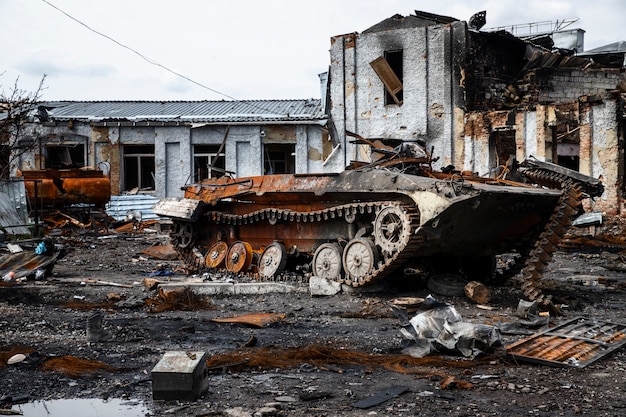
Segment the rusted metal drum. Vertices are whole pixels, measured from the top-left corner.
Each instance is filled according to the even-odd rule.
[[[62,207],[77,204],[86,204],[98,207],[103,207],[110,201],[111,193],[110,179],[99,170],[65,169],[67,170],[45,169],[43,170],[30,170],[21,172],[31,207]]]

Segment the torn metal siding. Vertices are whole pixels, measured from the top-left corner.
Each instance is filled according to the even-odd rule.
[[[136,195],[130,195],[112,196],[109,203],[106,206],[106,213],[113,218],[118,221],[124,220],[130,211],[140,211],[142,214],[141,221],[158,219],[160,217],[154,213],[153,207],[159,200],[156,196],[138,194]]]
[[[518,360],[561,367],[584,368],[618,349],[626,343],[626,326],[622,324],[584,319],[585,318],[576,318],[569,321],[507,346],[506,350],[509,355]]]
[[[26,199],[26,193],[23,181],[4,181],[0,182],[0,224],[6,233],[12,235],[30,235],[31,233],[27,226],[29,222],[28,209]]]

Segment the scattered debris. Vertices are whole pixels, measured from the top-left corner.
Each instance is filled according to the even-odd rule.
[[[568,321],[556,327],[541,332],[505,347],[508,354],[517,360],[539,363],[559,367],[583,368],[618,349],[626,343],[626,325],[596,320],[587,319],[579,317]]]
[[[501,346],[499,330],[495,327],[486,325],[477,325],[462,321],[461,317],[451,305],[439,301],[429,295],[424,302],[424,306],[427,310],[419,313],[409,320],[406,312],[400,309],[395,309],[401,323],[401,333],[405,339],[403,353],[419,358],[423,357],[435,352],[460,354],[466,357],[473,357],[482,352],[491,352]]]
[[[14,282],[23,279],[42,279],[50,274],[57,260],[62,258],[66,252],[62,249],[57,249],[46,246],[45,250],[42,247],[42,253],[36,253],[36,250],[30,251],[23,250],[19,252],[2,255],[0,257],[0,276],[2,276],[4,281],[4,276],[10,276],[10,281]]]
[[[359,351],[316,344],[317,345],[301,346],[292,348],[264,347],[249,349],[243,349],[239,351],[213,355],[207,361],[207,367],[211,369],[227,366],[240,370],[244,367],[268,369],[275,368],[297,368],[304,363],[322,370],[337,372],[343,371],[335,366],[360,366],[368,369],[383,368],[401,374],[410,374],[428,378],[435,376],[442,378],[448,377],[446,373],[434,369],[439,368],[456,368],[465,370],[480,365],[478,361],[461,360],[457,359],[452,360],[438,357],[415,358],[407,355],[387,354],[372,354]]]
[[[440,389],[444,390],[456,387],[460,389],[472,389],[474,385],[466,381],[460,380],[454,376],[447,376],[439,385]]]
[[[597,226],[602,224],[603,217],[601,212],[589,212],[585,213],[574,220],[572,224],[573,226],[582,227]]]
[[[86,330],[86,338],[89,343],[111,341],[111,337],[110,333],[104,330],[102,325],[103,315],[105,315],[101,312],[97,312],[88,317],[87,321]]]
[[[146,288],[150,290],[152,290],[156,289],[159,285],[164,283],[165,282],[152,278],[143,278],[142,281],[142,285]]]
[[[7,365],[12,365],[23,361],[26,359],[26,355],[20,353],[12,356],[7,360]]]
[[[376,299],[367,299],[363,301],[364,306],[360,311],[356,312],[350,312],[342,313],[340,317],[347,318],[393,318],[394,316],[392,311],[388,304],[389,303],[384,302],[379,299],[375,298]]]
[[[73,356],[62,356],[60,357],[53,357],[45,360],[42,365],[42,369],[46,371],[52,371],[61,373],[72,378],[77,378],[85,375],[94,373],[102,370],[107,371],[115,371],[117,368],[100,361],[85,359]]]
[[[7,365],[10,359],[18,355],[22,355],[26,356],[35,350],[31,348],[22,347],[18,346],[14,346],[9,348],[8,350],[0,350],[0,369]]]
[[[178,257],[178,255],[174,248],[171,244],[164,245],[160,244],[156,244],[146,248],[142,249],[142,253],[156,259],[167,260],[176,260]]]
[[[425,299],[420,297],[400,297],[392,300],[391,303],[392,307],[391,311],[393,312],[393,306],[397,307],[402,308],[409,314],[413,314],[420,309]]]
[[[470,281],[464,288],[464,293],[469,299],[477,304],[484,305],[489,303],[491,297],[491,293],[487,286],[480,282],[476,281]]]
[[[96,280],[88,279],[83,282],[87,283],[104,286],[110,286],[126,288],[132,288],[133,286],[129,284],[123,284],[115,282],[109,281]]]
[[[352,406],[356,408],[367,409],[385,402],[391,399],[399,396],[410,389],[406,386],[392,386],[377,394],[371,397],[362,400],[352,404]]]
[[[269,313],[252,313],[228,318],[215,318],[210,321],[221,323],[228,323],[243,324],[255,327],[261,328],[271,324],[279,322],[283,320],[286,316],[285,314]]]
[[[171,290],[167,291],[159,288],[157,293],[152,297],[145,301],[145,306],[148,307],[149,311],[154,313],[166,311],[178,311],[210,310],[214,308],[209,299],[206,297],[198,295],[188,288]]]

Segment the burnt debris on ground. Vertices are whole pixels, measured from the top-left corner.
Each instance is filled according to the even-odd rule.
[[[95,231],[74,225],[71,230],[50,231],[48,237],[56,247],[66,250],[44,277],[6,282],[0,288],[0,327],[4,336],[0,349],[1,409],[16,409],[20,402],[64,398],[117,398],[144,401],[154,416],[168,411],[177,415],[362,415],[364,409],[387,415],[484,415],[497,413],[551,415],[613,415],[623,408],[623,383],[626,379],[626,356],[622,347],[612,348],[608,341],[595,342],[606,351],[585,367],[556,367],[541,361],[526,363],[518,353],[507,355],[507,346],[523,346],[524,340],[579,317],[585,318],[583,328],[610,323],[618,334],[626,320],[622,266],[626,264],[623,221],[616,217],[594,227],[570,228],[544,277],[544,291],[552,296],[561,316],[519,301],[524,297],[516,282],[484,283],[489,293],[488,303],[476,303],[464,294],[452,296],[433,293],[425,279],[409,290],[402,279],[365,290],[345,288],[333,296],[312,296],[303,283],[294,283],[290,292],[267,292],[246,278],[214,277],[181,274],[179,260],[145,254],[147,248],[168,246],[168,235],[148,226],[123,231]],[[466,357],[451,349],[434,349],[420,359],[408,354],[400,311],[410,320],[429,310],[423,305],[430,295],[443,305],[452,306],[465,323],[500,330],[500,345]],[[206,389],[194,400],[154,400],[151,372],[168,352],[206,352]],[[567,334],[540,336],[567,339],[556,348],[568,350],[589,345],[590,333],[572,335],[571,328]],[[39,242],[20,243],[24,250],[35,250]]]

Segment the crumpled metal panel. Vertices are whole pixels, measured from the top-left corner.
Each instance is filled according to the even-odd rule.
[[[593,320],[579,317],[552,328],[529,337],[507,346],[506,350],[508,354],[517,360],[549,365],[559,367],[583,368],[618,349],[626,343],[626,325],[597,320]]]
[[[198,213],[198,207],[202,204],[202,200],[195,200],[184,198],[169,197],[159,201],[154,205],[153,210],[156,215],[167,217],[174,217],[189,220],[196,220]]]

